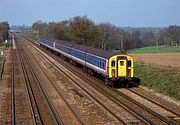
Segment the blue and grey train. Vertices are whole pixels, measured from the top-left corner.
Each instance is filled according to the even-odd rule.
[[[100,74],[105,77],[106,81],[119,81],[117,80],[124,81],[131,81],[134,77],[134,61],[132,57],[128,55],[124,54],[121,54],[117,52],[110,52],[95,48],[86,46],[64,41],[55,41],[47,39],[40,39],[40,45],[43,46],[44,46],[58,53],[77,63],[82,65],[85,69],[88,69],[99,74]]]

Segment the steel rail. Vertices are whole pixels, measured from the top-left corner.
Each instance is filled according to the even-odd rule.
[[[37,116],[39,120],[39,124],[42,125],[43,124],[41,116],[39,111],[35,97],[31,86],[30,81],[28,77],[26,69],[23,62],[22,55],[18,54],[19,56],[19,57],[21,64],[22,72],[23,70],[24,81],[26,88],[26,89],[28,93],[28,98],[32,113],[34,124],[35,125],[37,125],[38,124],[36,119],[36,115],[34,110],[33,107],[33,101],[34,103],[35,109],[37,113]],[[31,97],[32,94],[32,99]]]
[[[40,81],[35,72],[31,64],[30,63],[28,58],[24,55],[23,54],[25,61],[26,59],[26,61],[28,65],[35,80],[38,86],[38,87],[43,95],[43,96],[48,107],[50,112],[52,113],[50,114],[54,117],[53,118],[57,125],[63,125],[63,122],[57,112],[55,108],[48,95],[46,95],[46,91],[42,85],[41,85]]]
[[[145,111],[146,111],[153,115],[162,121],[170,125],[178,125],[178,124],[171,120],[166,118],[166,117],[163,116],[159,114],[151,109],[140,103],[133,99],[121,92],[116,90],[116,89],[113,88],[114,91],[118,94],[127,99],[131,102],[135,104],[143,109],[145,109]]]
[[[47,74],[41,66],[37,63],[37,64],[43,72],[47,78],[51,83],[55,89],[56,89],[58,93],[63,99],[67,105],[69,107],[76,117],[81,123],[81,124],[86,125],[88,124],[84,121],[84,120],[80,118],[79,114],[76,110],[75,112],[75,108],[74,110],[73,108],[66,100],[64,94],[59,91],[60,90],[56,88],[52,81],[48,76]],[[37,61],[37,60],[36,59],[36,61]]]
[[[127,88],[127,90],[128,90],[133,93],[147,100],[152,103],[153,103],[162,108],[173,114],[178,117],[180,117],[180,114],[170,109],[165,106],[164,106],[161,104],[143,95],[136,92],[135,90]]]
[[[11,78],[12,76],[11,87],[12,87],[11,90],[11,124],[14,125],[15,125],[15,102],[14,89],[14,56],[13,54],[12,56],[12,72],[11,76],[12,74]],[[15,52],[13,49],[12,53],[13,52],[14,55],[14,53]]]

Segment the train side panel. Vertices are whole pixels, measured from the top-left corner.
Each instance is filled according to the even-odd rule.
[[[83,64],[81,65],[85,65],[85,53],[83,52],[81,52],[75,49],[68,47],[65,46],[57,43],[55,45],[55,51],[59,52],[61,54],[66,57],[75,61],[78,63]]]
[[[86,66],[90,68],[96,72],[102,74],[103,76],[107,77],[107,62],[108,60],[98,56],[87,53],[86,54]]]
[[[103,76],[107,76],[107,62],[108,60],[91,54],[75,49],[61,45],[57,43],[56,42],[55,47],[56,51],[60,53],[66,57],[71,59],[80,64],[89,68],[98,73],[102,74]]]
[[[41,39],[40,42],[40,44],[45,46],[53,50],[54,50],[55,42],[53,41],[48,40],[44,39]]]

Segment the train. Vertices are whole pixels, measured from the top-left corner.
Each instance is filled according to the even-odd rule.
[[[64,56],[65,57],[69,60],[76,63],[81,65],[85,71],[86,71],[92,74],[95,73],[100,75],[104,77],[105,81],[105,83],[112,86],[116,83],[120,83],[126,84],[130,82],[135,81],[134,72],[134,60],[131,56],[117,52],[111,52],[91,47],[70,42],[58,40],[58,41],[45,38],[41,38],[40,41],[40,45],[45,47]]]

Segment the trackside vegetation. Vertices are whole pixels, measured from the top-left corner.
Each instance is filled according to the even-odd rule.
[[[0,52],[1,52],[5,49],[5,45],[0,45]]]
[[[6,40],[8,40],[9,36],[9,32],[8,34],[9,30],[9,26],[8,22],[0,22],[0,57],[1,57],[1,52],[4,50],[6,46],[4,42]],[[1,59],[1,58],[0,58],[0,59]]]
[[[126,51],[132,49],[149,46],[158,45],[167,45],[176,46],[180,45],[180,26],[176,25],[171,25],[167,27],[158,28],[158,27],[154,28],[150,27],[147,28],[143,27],[138,28],[128,27],[121,27],[108,23],[97,23],[92,20],[86,16],[76,16],[67,20],[63,20],[58,22],[50,22],[48,23],[40,21],[34,22],[30,31],[38,31],[37,35],[41,38],[45,38],[62,40],[74,42],[80,44],[82,44],[106,50],[119,50]],[[37,38],[35,37],[33,36],[33,38]]]
[[[9,26],[8,22],[0,22],[0,44],[1,44],[6,40],[8,40],[9,36],[8,32],[9,30]]]
[[[176,46],[166,45],[161,45],[160,47],[159,45],[157,49],[157,46],[152,46],[146,47],[135,49],[128,51],[128,53],[136,53],[134,54],[143,53],[175,53],[180,52],[180,46]]]
[[[179,101],[180,99],[180,68],[176,68],[163,66],[148,64],[136,64],[135,69],[135,76],[141,79],[141,85],[145,86],[156,91],[174,98],[175,99]]]

